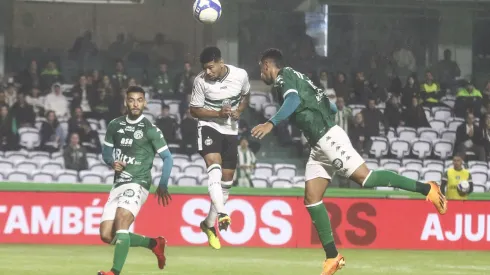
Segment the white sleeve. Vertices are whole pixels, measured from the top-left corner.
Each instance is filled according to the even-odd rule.
[[[201,80],[202,78],[198,76],[194,79],[194,80],[191,98],[190,105],[192,107],[203,107],[204,105],[205,98],[204,93],[204,84]]]
[[[245,73],[244,77],[241,91],[241,95],[244,96],[249,94],[250,90],[250,84],[248,74],[245,70],[244,73]]]

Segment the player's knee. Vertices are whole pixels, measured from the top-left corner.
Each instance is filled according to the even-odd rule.
[[[362,183],[366,180],[370,173],[370,169],[368,168],[366,164],[363,164],[355,170],[350,177],[350,179],[357,183],[362,185]]]
[[[305,194],[304,201],[304,205],[312,205],[317,203],[321,201],[322,201],[323,197],[324,196],[312,195]]]
[[[113,239],[114,239],[114,236],[110,233],[112,232],[101,232],[100,237],[100,238],[103,242],[107,244],[111,244]]]
[[[134,216],[131,211],[122,208],[118,208],[114,222],[116,232],[118,230],[127,230],[134,220]]]

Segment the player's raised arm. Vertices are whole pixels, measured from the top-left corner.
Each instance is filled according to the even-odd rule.
[[[222,108],[224,109],[218,111],[206,109],[204,107],[204,103],[205,99],[204,90],[205,90],[204,83],[203,74],[199,74],[194,80],[193,88],[191,97],[190,106],[190,111],[192,116],[199,119],[214,118],[227,118],[231,113],[231,109]]]

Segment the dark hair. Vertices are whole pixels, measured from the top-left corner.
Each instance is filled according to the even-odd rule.
[[[207,47],[201,52],[200,57],[200,62],[201,64],[205,64],[210,62],[212,61],[216,62],[222,58],[220,49],[216,47],[212,46],[208,47]]]
[[[138,86],[129,86],[126,91],[126,95],[127,94],[134,92],[139,93],[143,93],[143,95],[145,95],[145,91],[142,87]]]
[[[278,49],[274,48],[270,48],[263,52],[260,61],[262,62],[268,59],[275,63],[275,64],[278,68],[282,68],[283,66],[283,56],[282,52]]]

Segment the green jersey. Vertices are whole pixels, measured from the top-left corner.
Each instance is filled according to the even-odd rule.
[[[336,125],[335,120],[335,115],[336,111],[331,108],[330,102],[321,88],[316,87],[308,77],[301,73],[289,67],[285,67],[280,70],[273,87],[277,90],[280,103],[282,104],[287,94],[294,92],[298,94],[300,98],[300,105],[290,117],[290,122],[302,131],[311,146],[314,146],[326,133],[329,129]]]
[[[141,185],[148,190],[152,183],[151,171],[155,155],[168,149],[166,142],[162,133],[155,125],[142,115],[137,119],[133,121],[125,116],[122,116],[111,121],[107,128],[104,144],[114,148],[114,159],[126,163],[126,165],[123,171],[115,174],[114,181],[115,187],[129,183],[136,183]]]

